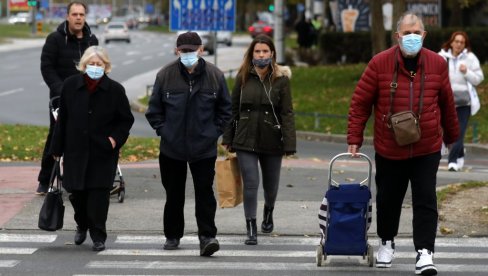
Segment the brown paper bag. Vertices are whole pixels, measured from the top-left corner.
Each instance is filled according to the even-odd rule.
[[[242,202],[243,190],[241,177],[237,157],[234,155],[230,155],[224,160],[216,160],[216,182],[218,194],[219,204],[220,208],[230,208],[234,207],[238,205]]]

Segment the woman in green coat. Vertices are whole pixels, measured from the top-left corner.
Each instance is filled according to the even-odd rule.
[[[281,66],[276,63],[276,51],[272,39],[264,35],[260,35],[255,38],[246,51],[243,62],[239,70],[232,95],[232,108],[233,122],[224,135],[222,144],[231,151],[236,151],[244,185],[244,209],[246,221],[247,237],[245,244],[252,245],[257,245],[257,227],[256,223],[257,203],[257,196],[259,184],[259,168],[260,166],[263,181],[264,199],[264,209],[261,229],[263,233],[271,233],[274,227],[273,220],[273,212],[279,185],[281,165],[283,155],[293,155],[296,151],[296,136],[290,84],[291,70],[286,66]]]

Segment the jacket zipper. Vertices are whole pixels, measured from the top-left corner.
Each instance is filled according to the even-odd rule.
[[[189,93],[187,97],[185,108],[185,114],[184,123],[185,121],[184,137],[187,137],[188,131],[187,133],[188,127],[188,119],[187,115],[189,108],[189,104],[193,88],[194,81],[193,80],[189,80]],[[191,152],[187,150],[185,155],[186,153],[186,160],[191,161],[190,159],[190,155],[189,152]],[[186,146],[187,149],[188,149],[189,147],[188,143]],[[187,139],[186,141],[188,141]]]
[[[413,113],[413,80],[414,79],[410,78],[410,82],[409,86],[410,90],[410,100],[409,98],[410,104],[410,109]],[[411,159],[413,156],[413,145],[412,143],[409,147],[410,148],[410,152],[409,154]]]

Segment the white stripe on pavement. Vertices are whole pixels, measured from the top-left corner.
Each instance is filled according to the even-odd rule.
[[[378,271],[392,273],[401,271],[403,272],[410,271],[413,273],[415,266],[412,264],[402,264],[394,265],[387,270],[379,268],[371,268],[363,264],[340,266],[336,266],[332,265],[323,267],[317,267],[315,263],[278,263],[274,262],[264,263],[224,262],[192,262],[190,266],[187,262],[174,262],[152,261],[92,261],[85,266],[88,268],[121,269],[163,269],[167,270],[171,269],[176,270],[236,270],[259,271],[332,271],[365,272]],[[445,264],[436,265],[438,271],[461,272],[484,272],[488,271],[486,265],[460,264],[455,264],[451,265]]]
[[[16,93],[24,91],[24,88],[16,88],[18,89],[7,90],[9,91],[0,92],[0,96],[5,96]]]
[[[10,247],[0,247],[0,255],[3,254],[7,255],[8,254],[15,254],[24,255],[33,254],[36,250],[37,252],[37,248],[28,248]]]
[[[313,251],[272,250],[268,251],[256,250],[220,250],[213,256],[240,257],[290,257],[294,258],[303,257],[315,257],[317,252]],[[169,250],[142,249],[108,249],[98,253],[98,255],[107,255],[130,256],[195,256],[199,256],[199,250],[187,250],[183,249],[167,251]]]
[[[0,242],[13,242],[44,243],[50,243],[55,241],[57,237],[57,235],[49,235],[27,234],[0,234]]]
[[[267,236],[259,236],[259,245],[318,245],[320,241],[320,237],[307,237],[299,236],[295,237]],[[478,248],[487,247],[488,243],[488,238],[437,238],[435,243],[436,248],[445,247],[476,247]],[[161,244],[165,242],[165,237],[162,235],[118,235],[114,243],[139,244]],[[234,245],[243,243],[246,237],[243,235],[241,236],[216,236],[220,244],[225,245]],[[395,240],[396,246],[413,246],[413,240],[410,238],[399,238]],[[186,236],[181,239],[180,243],[198,243],[198,237],[194,236]],[[373,246],[378,246],[379,243],[377,238],[369,238],[368,243]]]
[[[0,260],[0,267],[3,268],[10,268],[14,267],[21,262],[17,260]]]

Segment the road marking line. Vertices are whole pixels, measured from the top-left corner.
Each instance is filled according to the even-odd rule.
[[[142,60],[149,60],[153,59],[153,56],[146,56],[142,57]]]
[[[254,250],[220,250],[213,256],[240,257],[273,257],[277,258],[288,257],[298,258],[303,257],[309,257],[311,258],[316,256],[316,252],[314,250],[308,251],[276,250],[263,251],[261,250],[258,251]],[[194,256],[198,256],[200,252],[199,250],[191,250],[183,249],[168,251],[169,250],[145,249],[108,249],[97,254],[99,255],[126,256]]]
[[[315,262],[307,263],[279,263],[271,262],[267,263],[245,262],[192,262],[190,266],[187,262],[174,262],[152,261],[91,261],[86,266],[87,268],[128,269],[147,269],[200,270],[228,270],[261,271],[330,271],[369,272],[380,271],[384,272],[386,270],[379,268],[371,268],[363,264],[354,265],[348,264],[340,264],[346,266],[334,266],[335,264],[323,267],[317,267]],[[487,272],[486,265],[460,264],[447,265],[445,264],[435,265],[439,271],[460,272]],[[413,272],[414,268],[414,264],[394,264],[388,271],[389,273],[401,271],[408,271]]]
[[[0,267],[3,268],[10,268],[14,267],[21,262],[17,260],[0,260]]]
[[[123,65],[127,65],[131,64],[135,62],[135,60],[127,60],[122,63]]]
[[[6,254],[4,255],[11,254],[22,255],[26,255],[33,254],[36,250],[37,252],[37,248],[28,248],[10,247],[0,247],[0,254]]]
[[[16,242],[37,243],[51,243],[55,241],[57,237],[57,235],[47,235],[25,234],[0,234],[0,242]]]
[[[0,96],[5,96],[16,93],[24,91],[24,88],[18,88],[16,89],[10,90],[2,92],[0,92]]]

